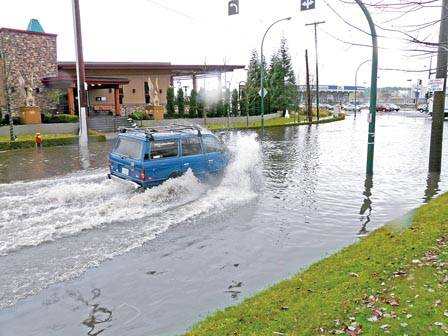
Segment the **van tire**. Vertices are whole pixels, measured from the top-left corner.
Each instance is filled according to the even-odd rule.
[[[182,173],[176,171],[176,172],[171,173],[168,178],[168,179],[172,179],[180,177],[182,174]]]

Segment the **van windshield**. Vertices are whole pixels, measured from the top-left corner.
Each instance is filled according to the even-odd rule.
[[[120,137],[117,141],[115,147],[114,153],[119,155],[128,157],[137,160],[141,158],[142,147],[143,143],[139,141],[132,140]]]

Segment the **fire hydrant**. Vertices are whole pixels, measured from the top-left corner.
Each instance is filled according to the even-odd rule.
[[[35,142],[38,147],[39,147],[43,144],[42,143],[43,140],[41,135],[38,131],[35,135]]]

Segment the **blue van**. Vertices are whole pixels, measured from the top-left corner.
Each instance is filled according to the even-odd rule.
[[[227,148],[224,143],[210,132],[195,125],[191,126],[172,124],[173,125],[149,128],[125,128],[121,130],[109,155],[109,162],[110,172],[107,178],[131,183],[138,188],[147,188],[158,185],[170,178],[178,177],[190,169],[199,179],[209,174],[216,174],[222,172],[228,164],[230,156]]]

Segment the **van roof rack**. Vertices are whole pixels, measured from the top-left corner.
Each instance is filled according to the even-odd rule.
[[[133,128],[127,127],[119,128],[118,132],[123,133],[131,132],[138,133],[144,133],[149,140],[154,140],[153,134],[159,133],[174,132],[196,131],[198,136],[201,137],[202,135],[201,131],[202,131],[201,127],[197,125],[189,125],[177,124],[173,123],[165,126],[157,126],[145,128]]]

